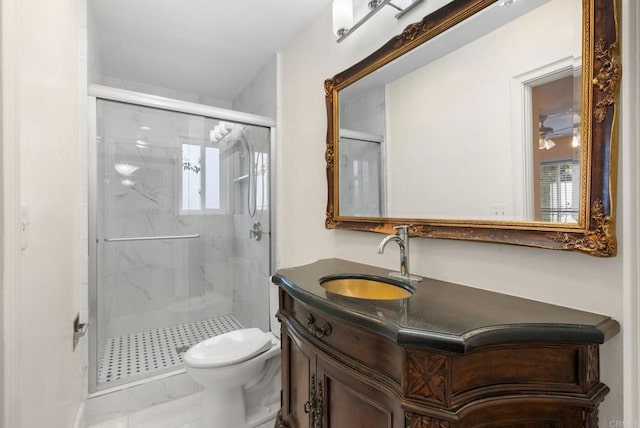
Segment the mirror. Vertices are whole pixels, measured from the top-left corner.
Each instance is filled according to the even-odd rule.
[[[613,209],[615,205],[617,85],[621,71],[617,55],[616,1],[550,0],[507,1],[455,0],[409,27],[367,58],[325,82],[328,122],[326,161],[329,190],[326,227],[393,233],[393,225],[410,224],[412,236],[490,241],[580,251],[599,256],[613,256],[616,252]]]

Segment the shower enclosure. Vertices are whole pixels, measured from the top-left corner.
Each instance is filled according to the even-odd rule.
[[[211,336],[243,327],[259,327],[265,331],[269,329],[269,277],[272,265],[270,176],[274,123],[268,118],[101,87],[93,87],[90,101],[94,141],[89,146],[89,244],[90,390],[95,391],[182,369],[182,356],[191,345]]]

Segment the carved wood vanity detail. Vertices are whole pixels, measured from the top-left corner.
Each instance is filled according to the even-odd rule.
[[[384,276],[385,270],[332,258],[297,268],[279,270],[272,280],[280,286],[280,309],[278,315],[282,328],[282,407],[277,426],[294,428],[347,427],[441,428],[482,427],[598,427],[598,406],[609,390],[599,377],[599,345],[619,332],[619,324],[608,317],[424,278],[411,298],[400,301],[375,301],[339,297],[325,291],[317,280],[326,275],[348,272]],[[308,324],[311,317],[316,328],[328,330],[329,334],[317,335]]]

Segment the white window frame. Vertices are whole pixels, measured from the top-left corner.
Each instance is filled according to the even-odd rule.
[[[187,141],[180,141],[180,159],[178,163],[180,182],[179,185],[179,193],[177,197],[178,211],[180,215],[220,215],[229,213],[229,192],[228,185],[229,181],[227,167],[223,161],[222,150],[218,147],[208,146]],[[183,205],[184,165],[184,159],[183,154],[185,145],[199,146],[200,150],[200,168],[199,172],[200,186],[200,209],[185,209]],[[220,208],[216,209],[210,209],[206,208],[206,176],[207,172],[206,163],[206,148],[213,148],[218,149],[219,161],[219,176]]]

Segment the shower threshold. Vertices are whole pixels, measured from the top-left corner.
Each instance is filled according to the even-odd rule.
[[[244,328],[234,316],[229,314],[192,323],[173,326],[106,339],[102,346],[99,360],[98,377],[98,384],[103,385],[116,381],[122,381],[129,377],[138,378],[142,375],[151,374],[183,364],[182,356],[190,347],[203,340],[227,332]]]

